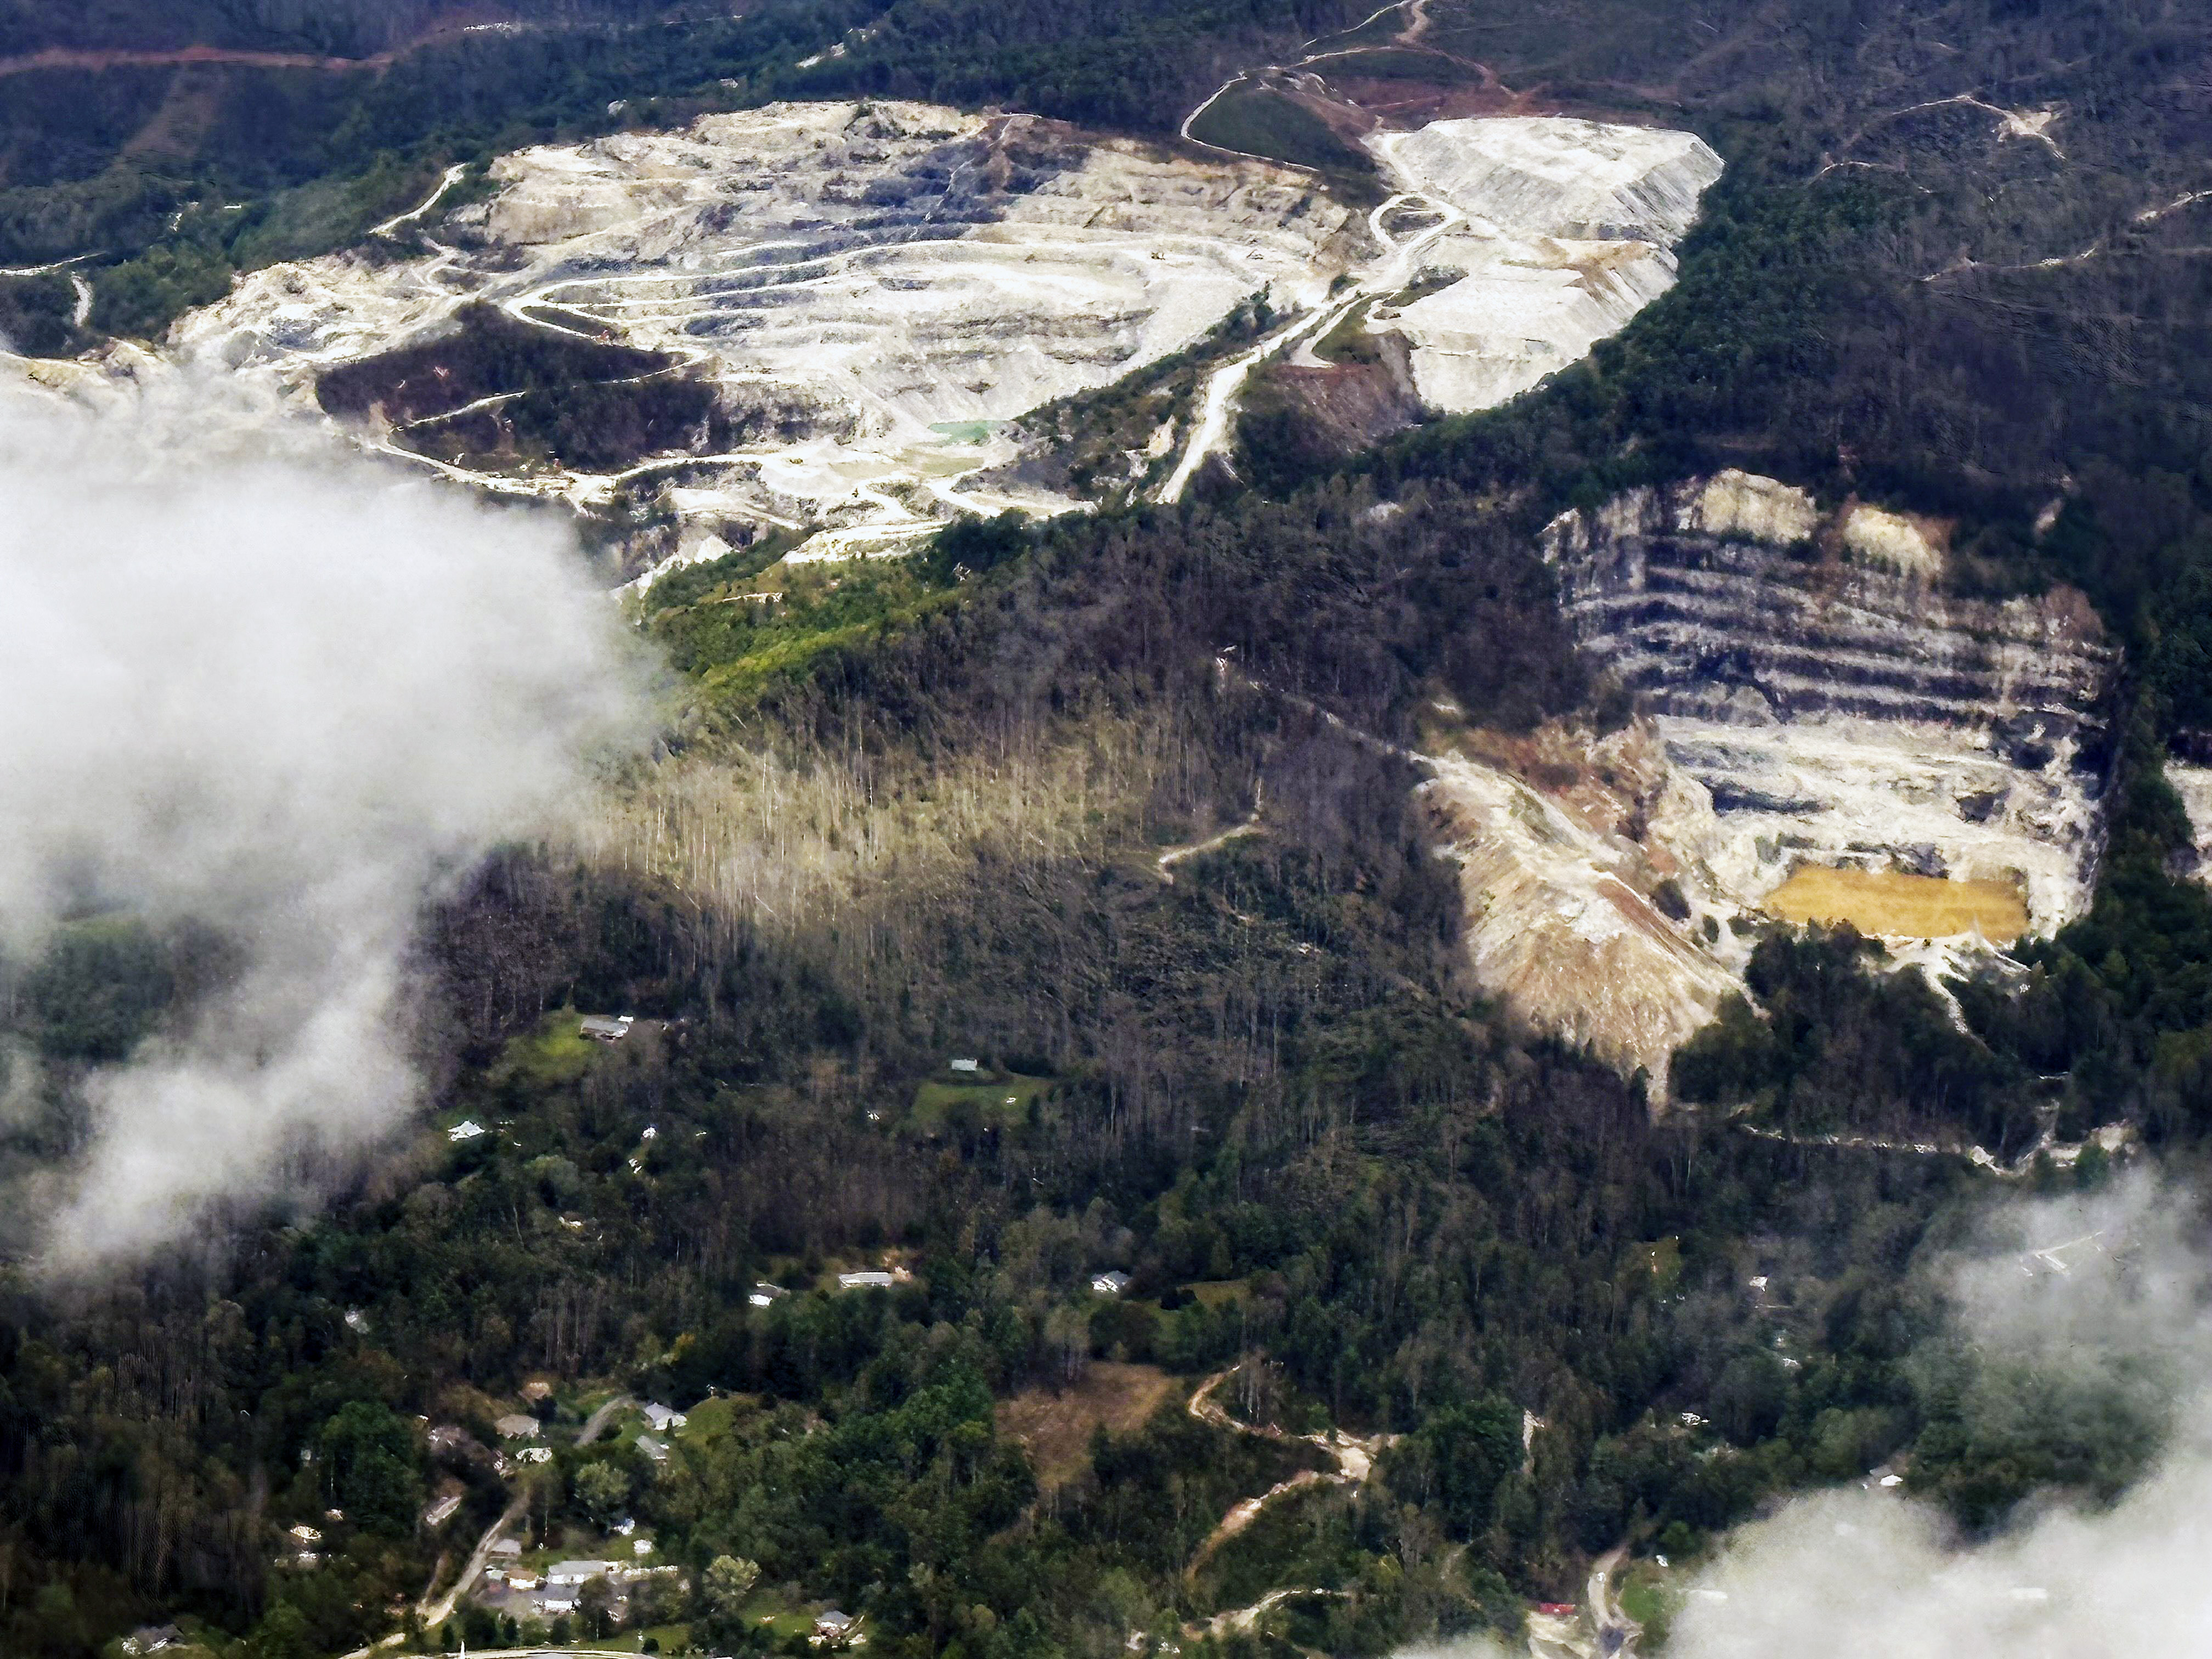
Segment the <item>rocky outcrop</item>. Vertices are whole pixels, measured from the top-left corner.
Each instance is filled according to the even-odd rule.
[[[1457,866],[1465,909],[1468,962],[1477,981],[1532,1024],[1583,1046],[1625,1073],[1644,1073],[1654,1099],[1664,1099],[1672,1052],[1712,1018],[1722,999],[1739,986],[1734,972],[1715,955],[1682,899],[1673,844],[1695,842],[1705,803],[1672,775],[1648,725],[1600,739],[1553,727],[1522,743],[1459,743],[1431,761],[1432,777],[1419,790],[1435,840]]]
[[[798,557],[842,557],[911,547],[955,514],[1066,509],[1012,422],[1043,407],[1069,407],[1156,367],[1177,383],[1146,393],[1157,428],[1116,443],[1149,478],[1159,428],[1173,421],[1187,451],[1168,475],[1184,481],[1228,440],[1237,390],[1251,365],[1365,317],[1411,344],[1401,397],[1414,410],[1495,404],[1583,354],[1674,280],[1670,249],[1719,164],[1689,135],[1568,121],[1456,121],[1376,139],[1379,161],[1406,169],[1395,202],[1356,212],[1304,172],[1257,160],[1206,158],[1036,118],[884,101],[781,105],[501,157],[488,200],[399,215],[367,250],[252,272],[224,301],[182,319],[171,343],[185,361],[266,381],[311,411],[319,380],[342,366],[416,351],[491,311],[548,342],[654,353],[658,379],[714,388],[717,406],[681,423],[635,422],[645,453],[566,453],[560,387],[491,386],[463,404],[351,422],[361,441],[493,491],[560,500],[629,522],[675,514],[700,532],[814,531]],[[595,405],[648,376],[582,380]],[[1365,425],[1401,417],[1373,407],[1354,412]]]
[[[1488,222],[1509,234],[1599,241],[1634,240],[1670,246],[1686,234],[1696,218],[1701,193],[1722,175],[1723,162],[1704,141],[1686,132],[1609,125],[1571,118],[1506,117],[1440,121],[1411,133],[1387,135],[1376,143],[1408,187],[1455,204],[1479,204]]]
[[[1376,133],[1367,141],[1401,195],[1393,204],[1400,213],[1423,208],[1444,216],[1422,240],[1421,261],[1429,273],[1458,278],[1401,307],[1376,307],[1369,327],[1401,331],[1413,346],[1413,372],[1425,401],[1454,413],[1492,406],[1522,392],[1586,354],[1674,283],[1674,246],[1694,221],[1702,193],[1722,174],[1720,158],[1693,134],[1552,118],[1488,118],[1441,121],[1409,133]],[[1386,234],[1393,216],[1378,213],[1377,223]]]
[[[1942,556],[1927,527],[1863,506],[1808,518],[1810,501],[1775,484],[1738,477],[1629,495],[1599,514],[1573,514],[1552,526],[1545,550],[1559,569],[1565,609],[1586,649],[1637,695],[1657,721],[1671,761],[1707,791],[1720,828],[1707,860],[1717,896],[1748,906],[1807,862],[2017,882],[2039,931],[2061,926],[2083,903],[2098,845],[2097,779],[2087,765],[2114,658],[2087,602],[2069,591],[2000,603],[1953,599],[1934,586]]]
[[[1638,719],[1612,737],[1552,727],[1528,740],[1460,737],[1425,789],[1442,843],[1462,870],[1469,964],[1484,986],[1531,1020],[1663,1085],[1668,1058],[1733,988],[1766,913],[1797,914],[1810,887],[1866,931],[1892,938],[1897,961],[1957,966],[1988,947],[1977,919],[2001,907],[2047,933],[2085,905],[2101,840],[2098,772],[2102,698],[2116,662],[2086,601],[2065,590],[2003,604],[1958,599],[1941,590],[1944,526],[1854,503],[1833,513],[1779,482],[1731,471],[1664,489],[1641,489],[1555,520],[1544,537],[1567,616],[1586,653],[1637,696]]]

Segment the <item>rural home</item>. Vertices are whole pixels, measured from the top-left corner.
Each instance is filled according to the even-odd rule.
[[[493,1425],[502,1438],[512,1439],[536,1438],[540,1435],[542,1426],[535,1418],[521,1413],[510,1413],[498,1419]]]
[[[1091,1287],[1095,1293],[1103,1296],[1118,1297],[1127,1290],[1131,1281],[1128,1275],[1118,1271],[1109,1271],[1094,1276],[1091,1280]]]
[[[617,1564],[605,1560],[582,1559],[559,1562],[548,1568],[545,1577],[549,1586],[565,1586],[580,1585],[598,1577],[611,1577],[617,1571]]]
[[[592,1015],[582,1018],[580,1026],[580,1035],[587,1039],[606,1043],[615,1043],[622,1041],[629,1035],[635,1023],[634,1016],[625,1015],[616,1017]]]

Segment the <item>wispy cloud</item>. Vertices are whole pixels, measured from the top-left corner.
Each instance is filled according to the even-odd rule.
[[[88,894],[163,926],[189,921],[219,930],[240,955],[236,975],[179,1025],[87,1084],[91,1137],[80,1160],[36,1182],[51,1262],[83,1264],[175,1237],[210,1198],[281,1193],[302,1149],[358,1149],[387,1131],[416,1103],[417,1081],[401,1036],[407,950],[422,904],[496,842],[552,828],[590,792],[589,757],[637,744],[647,728],[643,678],[610,605],[587,589],[565,532],[546,516],[486,509],[257,420],[227,419],[223,388],[202,386],[92,410],[17,392],[0,400],[0,951],[21,963]]]
[[[1990,1376],[2051,1379],[2066,1397],[2117,1392],[2135,1409],[2148,1402],[2170,1425],[2166,1446],[2155,1468],[2108,1509],[2055,1502],[1988,1542],[1963,1542],[1933,1510],[1878,1489],[1833,1492],[1792,1503],[1771,1519],[1742,1529],[1691,1589],[1668,1651],[1681,1659],[2082,1659],[2212,1651],[2212,1583],[2203,1571],[2212,1543],[2212,1276],[2194,1202],[2188,1194],[2141,1176],[2100,1194],[2007,1206],[1979,1244],[1948,1269],[1961,1334]],[[2002,1411],[2002,1400],[1972,1401],[1978,1410]]]

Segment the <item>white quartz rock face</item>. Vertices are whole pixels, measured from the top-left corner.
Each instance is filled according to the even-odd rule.
[[[1288,312],[1316,304],[1368,245],[1360,216],[1316,191],[1304,174],[1267,163],[1199,160],[1019,115],[987,116],[887,100],[780,106],[702,118],[686,128],[520,150],[495,163],[491,199],[425,224],[431,252],[395,260],[389,248],[275,266],[242,279],[227,300],[183,319],[171,343],[179,358],[268,378],[313,415],[316,378],[329,367],[435,338],[471,303],[497,307],[522,325],[667,353],[772,434],[687,465],[679,500],[686,549],[723,524],[822,527],[807,556],[843,556],[911,545],[957,512],[1054,511],[1073,502],[968,480],[1015,457],[1012,438],[969,430],[1112,382],[1194,343],[1255,294]],[[588,503],[606,499],[617,481],[556,468],[503,475],[441,468],[483,488]],[[407,435],[371,423],[363,441],[410,448]]]
[[[1671,246],[1694,222],[1702,193],[1723,171],[1718,155],[1693,134],[1562,118],[1474,118],[1437,122],[1410,134],[1392,136],[1384,149],[1389,161],[1413,188],[1463,207],[1506,234],[1592,240],[1638,240]]]
[[[1588,659],[1638,696],[1641,716],[1610,738],[1565,727],[1500,763],[1440,757],[1423,794],[1462,878],[1469,965],[1481,985],[1536,1027],[1590,1047],[1625,1073],[1641,1066],[1663,1093],[1668,1056],[1736,989],[1770,896],[1805,866],[2004,883],[2019,892],[2033,933],[2049,934],[2083,912],[2105,839],[2096,755],[2116,653],[2085,599],[2067,589],[1998,603],[1951,596],[1937,586],[1943,526],[1860,503],[1825,513],[1808,494],[1771,478],[1729,471],[1660,488],[1642,487],[1557,518],[1542,534],[1569,624]],[[1941,939],[1888,938],[1892,963],[1954,975],[1993,962],[1991,945],[1972,929]],[[2202,854],[2212,861],[2212,768],[2170,763],[2166,772],[2187,805]]]
[[[1534,386],[1625,326],[1642,309],[1673,285],[1676,268],[1671,253],[1640,244],[1553,242],[1540,263],[1525,262],[1510,252],[1471,260],[1469,277],[1397,311],[1395,323],[1415,343],[1414,374],[1424,401],[1441,410],[1463,411],[1495,406]]]
[[[1811,538],[1820,517],[1817,505],[1808,492],[1769,478],[1729,468],[1686,494],[1676,515],[1676,527],[1684,531],[1786,547]]]
[[[1674,767],[1712,799],[1715,824],[1693,854],[1717,894],[1741,909],[1753,908],[1803,863],[1995,880],[2018,886],[2036,932],[2055,931],[2085,907],[2102,837],[2094,772],[2083,767],[2115,658],[2086,601],[2067,592],[1992,604],[1931,592],[1941,554],[1924,527],[1902,515],[1857,505],[1822,519],[1808,498],[1773,481],[1725,474],[1563,517],[1546,532],[1546,553],[1559,569],[1566,617],[1586,652],[1643,697]],[[1807,560],[1783,550],[1811,540],[1849,556]]]
[[[1865,504],[1855,504],[1844,518],[1841,528],[1844,544],[1863,560],[1905,574],[1934,580],[1942,574],[1943,552],[1923,529],[1910,518]]]
[[[1723,998],[1740,988],[1735,974],[1651,902],[1651,873],[1638,849],[1575,808],[1493,766],[1453,756],[1432,760],[1433,775],[1419,791],[1442,849],[1458,867],[1466,916],[1464,946],[1476,980],[1522,1019],[1571,1043],[1584,1044],[1626,1075],[1642,1070],[1663,1100],[1673,1051],[1712,1018]],[[1695,844],[1705,805],[1699,793],[1672,785],[1661,795],[1656,819],[1684,844]]]
[[[1421,246],[1418,263],[1425,273],[1461,273],[1459,281],[1396,309],[1377,307],[1369,326],[1397,328],[1410,340],[1415,386],[1426,404],[1451,413],[1500,404],[1585,356],[1674,285],[1678,270],[1672,248],[1693,222],[1702,193],[1722,173],[1719,157],[1694,134],[1556,118],[1483,118],[1437,122],[1413,132],[1372,135],[1367,143],[1405,201],[1443,212],[1447,221]]]
[[[314,419],[318,379],[333,367],[437,340],[471,305],[499,308],[515,325],[654,350],[714,386],[731,439],[651,455],[611,477],[541,457],[450,465],[431,428],[453,410],[354,420],[351,435],[485,489],[592,506],[655,492],[682,521],[675,546],[656,544],[624,568],[677,557],[727,527],[811,532],[799,557],[848,557],[913,546],[955,514],[1067,508],[1014,465],[1027,452],[1007,424],[1046,404],[1107,386],[1197,343],[1247,301],[1262,295],[1285,325],[1245,351],[1249,362],[1321,339],[1346,318],[1407,336],[1417,393],[1443,411],[1489,407],[1533,387],[1619,329],[1676,280],[1673,248],[1720,163],[1693,135],[1575,120],[1460,119],[1369,141],[1396,195],[1372,213],[1353,212],[1299,171],[1258,161],[1205,159],[1037,119],[886,101],[781,105],[702,118],[685,128],[523,149],[495,162],[487,201],[415,221],[423,239],[271,267],[241,278],[227,299],[182,319],[170,342],[174,358],[258,379]],[[1192,420],[1141,453],[1161,459],[1182,443],[1181,479],[1232,434],[1236,384],[1223,385],[1214,421]]]

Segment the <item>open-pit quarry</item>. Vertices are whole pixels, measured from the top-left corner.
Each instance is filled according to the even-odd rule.
[[[1552,727],[1522,740],[1467,731],[1440,716],[1436,775],[1424,787],[1440,835],[1462,866],[1476,975],[1532,1019],[1664,1085],[1668,1057],[1733,990],[1762,920],[1844,923],[1887,942],[1898,960],[1954,973],[2027,932],[2051,933],[2085,908],[2100,848],[2100,702],[2116,660],[2087,603],[2069,591],[1996,604],[1942,593],[1943,527],[1856,504],[1825,513],[1804,492],[1736,472],[1662,489],[1641,489],[1553,522],[1544,541],[1574,633],[1595,663],[1636,694],[1643,717],[1602,738]]]
[[[1495,404],[1583,355],[1674,281],[1673,249],[1721,164],[1691,135],[1549,118],[1459,118],[1369,140],[1391,193],[1372,210],[1349,208],[1316,175],[1279,163],[1088,133],[1044,119],[889,102],[786,105],[504,156],[474,188],[447,177],[419,210],[395,216],[359,250],[263,269],[174,329],[165,361],[255,379],[298,415],[336,423],[358,442],[485,490],[561,501],[617,526],[614,575],[625,581],[776,533],[797,561],[902,550],[959,514],[1051,513],[1083,505],[1035,464],[1039,437],[1012,424],[1040,406],[1097,391],[1166,359],[1188,365],[1184,390],[1128,457],[1133,490],[1172,499],[1230,440],[1240,388],[1253,368],[1336,331],[1393,331],[1408,344],[1422,401],[1440,411]]]

